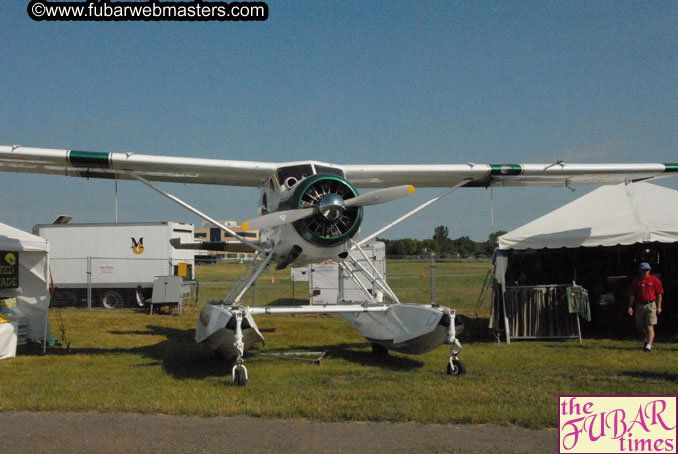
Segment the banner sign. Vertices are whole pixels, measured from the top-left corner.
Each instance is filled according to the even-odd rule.
[[[13,289],[19,287],[19,253],[12,251],[0,251],[0,289]]]

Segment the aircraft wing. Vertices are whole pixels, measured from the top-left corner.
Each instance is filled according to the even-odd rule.
[[[418,187],[451,187],[464,182],[464,187],[515,186],[573,186],[613,184],[638,181],[674,175],[678,172],[678,163],[667,164],[657,163],[622,164],[571,164],[559,162],[554,164],[469,164],[409,165],[398,164],[368,165],[340,165],[306,161],[300,164],[313,164],[342,169],[349,181],[357,187],[388,187],[409,184]],[[108,178],[131,179],[122,171],[132,171],[149,180],[158,181],[258,187],[279,168],[300,163],[243,161],[147,155],[132,153],[113,153],[33,148],[18,146],[0,146],[0,171],[32,173],[56,174],[87,178]]]
[[[611,184],[627,183],[674,175],[678,172],[678,164],[645,163],[631,164],[462,164],[450,165],[446,164],[436,165],[351,165],[343,167],[348,180],[357,187],[387,187],[403,184],[410,184],[416,187],[450,187],[468,180],[463,187],[518,186],[592,186]]]
[[[132,171],[148,180],[174,182],[258,187],[270,177],[281,164],[273,163],[145,155],[133,153],[112,153],[58,149],[46,149],[11,146],[0,146],[0,171],[30,173],[53,174],[87,178],[132,179],[120,171]]]

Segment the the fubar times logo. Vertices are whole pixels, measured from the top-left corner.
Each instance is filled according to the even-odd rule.
[[[569,396],[559,396],[559,453],[599,454],[636,453],[677,453],[677,431],[676,426],[678,396]]]

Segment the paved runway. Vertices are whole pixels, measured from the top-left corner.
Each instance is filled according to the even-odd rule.
[[[222,452],[329,453],[476,453],[491,452],[514,453],[540,453],[557,452],[557,432],[553,430],[535,431],[527,429],[477,425],[422,425],[383,423],[324,423],[302,420],[275,420],[244,417],[219,417],[209,418],[132,414],[0,412],[0,425],[3,429],[0,438],[3,453],[130,453],[136,451],[146,453],[190,452],[203,453]]]

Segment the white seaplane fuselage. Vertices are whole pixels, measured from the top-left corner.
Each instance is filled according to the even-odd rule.
[[[300,313],[319,312],[338,313],[359,331],[370,343],[380,345],[384,348],[413,354],[425,353],[436,348],[449,339],[450,309],[427,305],[391,303],[386,304],[376,302],[367,294],[363,302],[348,302],[338,301],[336,305],[274,307],[249,307],[244,309],[241,326],[243,344],[245,350],[264,340],[253,318],[256,313]],[[360,212],[356,224],[344,238],[316,238],[303,226],[293,223],[286,223],[260,230],[259,244],[269,245],[272,262],[277,262],[279,268],[293,263],[297,266],[326,261],[344,262],[353,246],[351,241],[359,232]],[[217,301],[208,303],[201,312],[196,330],[196,340],[208,346],[227,359],[233,360],[237,357],[235,312],[243,310],[237,301]],[[299,207],[300,203],[295,197],[299,197],[298,186],[305,183],[306,179],[290,177],[280,185],[275,175],[260,189],[261,199],[259,214],[264,215],[277,211],[281,206],[286,209]],[[329,175],[333,182],[341,176]],[[313,174],[314,178],[322,180],[322,176]]]

